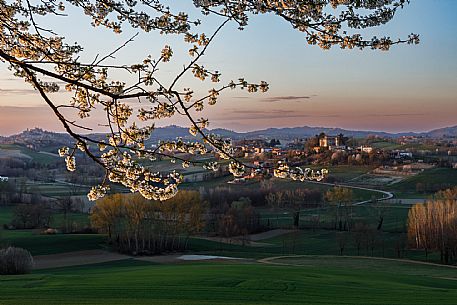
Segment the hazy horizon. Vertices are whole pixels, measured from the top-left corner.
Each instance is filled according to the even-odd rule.
[[[307,125],[301,125],[282,127],[272,126],[265,128],[261,128],[245,130],[236,129],[232,128],[218,127],[209,127],[209,130],[218,129],[223,129],[239,133],[247,133],[251,132],[264,130],[272,128],[273,129],[296,128],[324,128],[343,129],[348,131],[363,132],[383,132],[392,134],[411,133],[424,133],[432,131],[438,129],[452,127],[457,127],[457,122],[456,124],[437,127],[436,128],[420,130],[409,130],[391,131],[371,129],[367,129],[347,128],[336,126],[329,126]],[[63,128],[51,129],[46,128],[42,126],[29,126],[17,132],[6,134],[0,132],[0,136],[6,137],[19,134],[24,131],[39,128],[45,131],[60,133],[65,133],[65,130]],[[162,128],[170,127],[174,126],[182,128],[187,128],[187,126],[176,124],[168,124],[170,125],[158,126],[155,127]],[[104,131],[97,131],[89,132],[85,131],[80,134],[101,133]]]
[[[224,128],[240,131],[258,130],[273,127],[312,126],[337,127],[346,129],[395,132],[421,132],[443,127],[457,125],[457,57],[455,53],[457,46],[457,21],[453,12],[457,11],[457,1],[441,0],[437,1],[414,1],[398,12],[394,19],[386,25],[366,31],[367,36],[376,35],[387,35],[393,38],[406,37],[412,32],[420,34],[421,41],[420,45],[397,45],[387,52],[367,50],[341,50],[336,48],[326,51],[307,45],[303,34],[293,30],[288,23],[269,15],[252,16],[250,25],[243,31],[238,31],[237,26],[232,24],[223,30],[210,47],[202,62],[205,66],[221,70],[223,83],[241,76],[253,82],[264,80],[269,82],[271,89],[267,94],[250,94],[237,90],[222,94],[217,104],[198,115],[210,119],[210,128]],[[62,131],[61,125],[35,91],[21,80],[13,78],[4,63],[0,63],[0,134],[12,134],[37,126],[49,130]],[[57,17],[39,21],[51,24],[71,41],[77,41],[86,47],[85,60],[92,59],[97,53],[105,54],[132,36],[133,30],[126,30],[122,35],[113,35],[108,31],[101,28],[91,28],[88,19],[80,15],[61,22]],[[164,78],[175,74],[188,59],[181,37],[168,37],[153,33],[145,34],[141,33],[133,43],[119,54],[119,60],[129,63],[141,59],[144,54],[158,52],[164,43],[170,44],[175,52],[172,62],[163,68]],[[199,94],[206,94],[208,88],[187,78],[181,86],[186,87],[188,83]],[[163,125],[175,124],[189,127],[189,122],[181,118],[156,123]],[[67,103],[69,97],[63,93],[57,93],[50,96],[58,103]],[[97,118],[103,118],[94,113],[88,125],[98,131]],[[215,23],[211,20],[202,28],[210,33],[214,29]],[[190,5],[186,10],[193,10]]]

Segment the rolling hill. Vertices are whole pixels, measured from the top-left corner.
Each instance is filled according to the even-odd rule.
[[[408,132],[398,133],[391,133],[379,131],[371,131],[351,130],[339,128],[315,127],[304,126],[302,127],[278,128],[271,128],[260,130],[245,132],[238,132],[226,129],[220,128],[209,130],[209,132],[225,137],[236,140],[247,139],[274,139],[290,140],[309,137],[322,133],[333,135],[342,134],[347,136],[360,138],[370,136],[377,136],[387,138],[396,138],[404,136],[416,136],[430,138],[457,137],[457,126],[441,128],[421,133]],[[43,130],[39,128],[33,128],[11,136],[0,136],[0,144],[17,144],[26,146],[35,149],[48,151],[50,148],[54,153],[56,148],[66,145],[71,145],[74,141],[67,133],[57,133]],[[188,140],[195,139],[189,133],[187,128],[174,125],[164,127],[159,127],[154,130],[147,144],[152,144],[156,143],[160,140],[173,140],[179,137]],[[90,135],[96,138],[104,139],[105,135],[100,133]]]

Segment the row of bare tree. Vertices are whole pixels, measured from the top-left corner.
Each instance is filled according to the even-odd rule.
[[[440,252],[442,262],[447,264],[454,261],[457,257],[457,188],[437,192],[435,199],[431,200],[424,204],[417,204],[412,207],[409,213],[408,220],[408,238],[410,247],[418,249],[424,249],[427,257],[429,252],[436,251]]]
[[[108,234],[109,241],[119,252],[137,254],[153,254],[181,250],[187,248],[189,236],[202,230],[204,223],[203,217],[204,207],[201,201],[199,192],[182,190],[173,198],[163,202],[146,200],[140,194],[117,194],[105,197],[97,202],[91,213],[91,222],[93,227]]]

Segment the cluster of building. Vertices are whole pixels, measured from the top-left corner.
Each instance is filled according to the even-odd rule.
[[[273,139],[271,142],[266,141],[262,139],[255,139],[253,140],[243,140],[236,143],[236,155],[243,158],[252,159],[257,157],[266,156],[270,159],[275,160],[281,160],[287,157],[291,158],[299,156],[307,156],[310,150],[306,148],[306,144],[309,139],[297,139],[285,145],[281,145],[279,141]],[[382,151],[380,150],[368,145],[363,145],[356,147],[351,147],[347,145],[347,138],[341,134],[336,136],[321,134],[314,139],[315,146],[310,147],[314,153],[322,153],[328,151],[342,151],[350,153],[364,153],[369,154]],[[390,150],[389,153],[391,159],[409,159],[413,158],[413,154],[411,151],[403,150]]]
[[[40,148],[50,146],[50,145],[54,146],[56,143],[64,145],[71,144],[72,140],[70,136],[66,134],[62,133],[55,133],[44,130],[40,128],[34,128],[32,129],[28,129],[18,134],[6,137],[0,137],[0,144],[19,144],[33,150],[40,150]]]
[[[264,140],[258,139],[252,140],[244,140],[240,141],[235,144],[235,151],[237,156],[244,158],[254,158],[258,156],[270,154],[274,158],[279,158],[280,160],[282,156],[286,154],[285,150],[281,145],[279,141],[272,140],[270,143]]]
[[[362,145],[355,147],[351,147],[347,144],[353,143],[341,134],[336,136],[323,134],[307,139],[295,139],[294,141],[282,144],[277,140],[266,141],[262,139],[244,140],[235,143],[236,152],[236,156],[242,158],[246,159],[256,168],[247,172],[245,176],[234,180],[232,183],[242,182],[259,176],[272,175],[276,164],[280,161],[284,161],[293,166],[303,166],[303,164],[319,164],[322,162],[333,162],[335,156],[341,160],[349,160],[362,161],[362,156],[382,154],[381,160],[391,160],[375,170],[374,174],[405,176],[413,175],[435,166],[432,164],[428,164],[422,160],[417,160],[420,155],[411,150],[401,149],[386,149],[378,148],[368,145]],[[405,140],[413,141],[416,139],[402,139]]]

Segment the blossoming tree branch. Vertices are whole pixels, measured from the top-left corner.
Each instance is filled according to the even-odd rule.
[[[88,193],[89,199],[96,200],[107,192],[110,182],[119,183],[149,199],[165,200],[175,195],[183,177],[176,171],[158,172],[154,166],[154,161],[163,157],[182,163],[183,167],[200,165],[209,170],[217,170],[219,165],[216,161],[209,162],[197,157],[211,153],[229,161],[229,171],[235,176],[241,176],[249,166],[235,158],[231,141],[207,132],[208,120],[197,115],[217,103],[222,93],[227,90],[246,90],[252,94],[265,92],[270,88],[266,81],[251,82],[243,78],[225,81],[216,67],[205,67],[200,61],[225,25],[233,22],[241,29],[249,25],[249,17],[255,14],[269,14],[285,20],[296,30],[302,32],[307,43],[325,49],[335,46],[345,49],[368,48],[387,51],[393,45],[402,43],[417,44],[420,38],[415,34],[395,40],[388,37],[364,37],[359,33],[361,29],[378,26],[390,21],[398,10],[409,3],[404,0],[189,0],[201,13],[201,19],[192,20],[188,13],[164,4],[174,1],[155,0],[68,0],[60,2],[53,0],[0,0],[0,60],[8,64],[11,71],[35,88],[43,100],[52,110],[65,129],[75,140],[75,146],[60,148],[59,154],[64,157],[69,171],[76,170],[76,151],[81,150],[107,172],[104,179]],[[173,59],[173,48],[167,44],[155,54],[144,54],[144,60],[135,64],[118,63],[114,65],[107,62],[120,50],[127,47],[134,37],[105,56],[98,56],[90,62],[82,62],[83,45],[69,43],[54,29],[39,24],[39,17],[51,15],[57,18],[67,18],[70,11],[90,16],[93,27],[106,27],[116,34],[128,26],[146,32],[158,31],[165,37],[179,34],[188,45],[189,61],[178,74],[166,82],[158,76],[158,69]],[[153,132],[156,121],[181,115],[189,120],[189,133],[196,137],[194,141],[163,141],[154,147],[146,147],[145,142]],[[297,180],[321,180],[327,172],[298,168],[291,168],[285,163],[279,163],[274,170],[275,176]],[[87,119],[95,109],[102,109],[107,119],[99,124],[110,129],[106,140],[88,135]],[[207,94],[198,97],[191,88],[182,85],[183,78],[190,74],[208,86]],[[201,33],[198,28],[211,16],[221,21],[212,33]],[[53,100],[51,93],[59,91],[63,86],[73,97],[63,105]],[[116,70],[134,76],[135,81],[131,82],[115,78]],[[77,119],[69,118],[68,111],[77,112]],[[142,104],[140,108],[131,106],[135,101]]]

